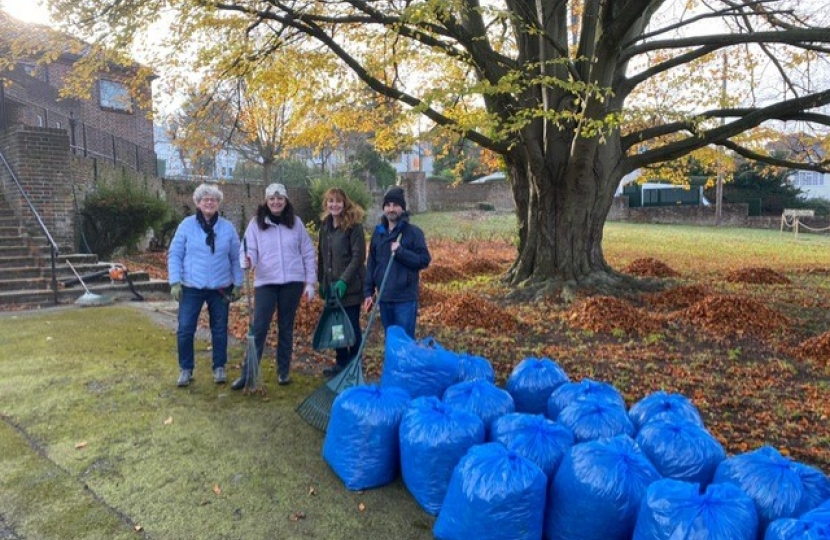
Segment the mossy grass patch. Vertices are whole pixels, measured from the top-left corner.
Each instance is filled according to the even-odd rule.
[[[24,313],[0,318],[0,410],[3,434],[0,461],[0,512],[9,526],[26,538],[63,539],[141,537],[176,540],[184,538],[375,538],[430,539],[433,519],[420,509],[400,481],[367,492],[349,492],[320,457],[323,434],[304,423],[293,409],[324,380],[308,375],[292,373],[293,385],[277,386],[271,362],[263,362],[267,396],[247,396],[212,383],[209,342],[198,339],[195,381],[184,389],[174,386],[177,374],[175,330],[156,324],[146,313],[127,305]],[[231,345],[231,364],[241,360],[245,344]],[[232,368],[228,377],[239,375]]]

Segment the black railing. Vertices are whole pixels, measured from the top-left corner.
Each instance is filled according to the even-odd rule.
[[[0,160],[18,189],[48,242],[51,256],[51,286],[54,304],[58,304],[58,294],[56,272],[56,260],[59,254],[59,248],[48,230],[43,220],[37,211],[23,188],[14,172],[2,152],[0,150]]]
[[[0,130],[5,130],[8,124],[8,116],[6,104],[5,93],[5,85],[4,80],[0,77]]]
[[[67,130],[70,140],[70,148],[73,154],[105,160],[117,166],[122,166],[157,177],[157,160],[154,150],[137,144],[108,132],[78,121],[71,112],[69,114],[27,101],[16,96],[8,96],[0,83],[0,129],[9,128],[12,122],[10,103],[18,103],[21,110],[15,114],[14,122],[43,127],[49,127]]]

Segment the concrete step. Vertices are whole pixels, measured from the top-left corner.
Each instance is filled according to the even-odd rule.
[[[12,238],[20,236],[22,232],[17,222],[13,222],[7,223],[0,222],[0,238]]]
[[[47,277],[51,278],[51,265],[48,260],[41,266],[25,266],[2,268],[2,272],[0,272],[0,279],[17,279],[33,277]],[[110,269],[110,264],[95,263],[93,264],[85,263],[73,264],[78,273],[82,276]],[[62,262],[56,263],[56,274],[58,279],[75,276],[70,268]],[[27,258],[26,263],[32,263]]]
[[[4,256],[0,255],[0,275],[3,275],[7,269],[25,267],[29,266],[39,261],[29,256]],[[50,264],[47,257],[47,265]]]
[[[79,298],[86,295],[87,299],[97,300],[129,301],[138,300],[126,283],[119,282],[115,284],[87,285],[91,295],[87,295],[81,286],[64,289],[59,289],[57,293],[58,304],[87,304],[91,302],[79,302]],[[0,292],[0,310],[8,310],[42,308],[54,306],[54,293],[50,290],[40,290],[38,291],[6,291]],[[169,285],[167,281],[149,280],[150,281],[134,282],[134,287],[137,293],[148,300],[161,300],[169,298]],[[97,301],[92,303],[102,303]]]
[[[12,246],[13,247],[5,246],[0,246],[0,258],[9,257],[32,257],[32,252],[28,247]]]
[[[18,234],[13,236],[9,235],[5,235],[0,231],[0,247],[22,247],[26,248],[31,245],[33,245],[32,239]],[[45,238],[34,240],[37,244],[45,243]]]
[[[26,291],[51,290],[51,275],[40,276],[9,278],[0,279],[0,291]],[[79,282],[74,274],[63,274],[58,276],[58,284],[60,288],[65,289],[76,288],[83,289],[83,285]],[[107,274],[94,277],[85,277],[82,273],[83,284],[89,287],[94,284],[101,284],[110,283],[111,280]],[[149,281],[149,274],[146,272],[129,272],[130,279],[135,283]]]

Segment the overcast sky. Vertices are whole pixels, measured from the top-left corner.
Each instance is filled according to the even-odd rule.
[[[49,24],[50,21],[48,11],[39,0],[0,0],[3,10],[10,14],[14,17],[25,22],[45,24]]]

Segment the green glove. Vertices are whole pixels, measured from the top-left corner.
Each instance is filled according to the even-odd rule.
[[[321,283],[318,288],[318,292],[320,297],[322,298],[326,298],[326,293],[325,288]]]
[[[170,291],[172,297],[174,301],[179,302],[182,296],[182,287],[180,283],[171,284]]]
[[[339,298],[343,298],[347,290],[347,283],[341,279],[334,284],[334,288],[338,297]]]
[[[231,301],[234,302],[238,301],[242,296],[242,287],[235,287],[232,289],[231,296]]]

